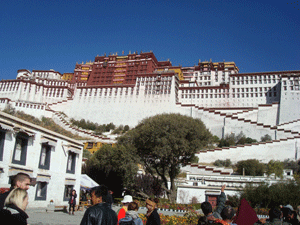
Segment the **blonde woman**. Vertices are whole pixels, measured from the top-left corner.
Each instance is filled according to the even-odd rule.
[[[156,208],[159,201],[157,198],[153,199],[152,200],[151,198],[146,200],[146,207],[148,210],[146,214],[147,218],[146,225],[159,225],[161,224],[160,217],[158,213]]]
[[[22,225],[27,225],[27,220],[28,216],[25,212],[25,210],[28,204],[28,196],[27,191],[19,188],[15,188],[17,189],[12,190],[9,194],[5,200],[4,207],[0,212],[0,216],[2,221],[7,221],[7,224]]]

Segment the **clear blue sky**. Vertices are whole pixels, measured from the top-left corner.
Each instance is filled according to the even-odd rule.
[[[61,0],[26,0],[19,1],[11,0],[1,2],[0,17],[0,79],[15,79],[18,69],[39,70],[53,69],[62,73],[67,72],[73,72],[76,62],[94,60],[94,56],[118,52],[119,56],[123,51],[127,54],[134,51],[143,52],[153,51],[159,61],[170,59],[173,65],[192,66],[200,60],[225,61],[234,61],[242,72],[253,72],[295,70],[300,70],[300,6],[297,1],[285,0],[174,0],[95,0],[91,1]]]

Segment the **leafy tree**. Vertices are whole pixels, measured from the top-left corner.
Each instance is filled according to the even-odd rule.
[[[93,156],[92,155],[87,149],[83,149],[83,157],[89,159]]]
[[[129,188],[133,187],[135,177],[137,173],[138,169],[136,157],[126,148],[123,146],[117,144],[114,148],[110,145],[103,145],[99,150],[95,152],[91,158],[86,162],[86,166],[83,171],[87,174],[98,183],[107,185],[111,189],[116,193],[121,193],[121,191],[124,187]]]
[[[238,174],[243,174],[243,170],[245,171],[245,175],[258,176],[262,176],[265,170],[265,164],[261,163],[256,159],[250,159],[246,160],[238,161],[236,165]]]
[[[300,201],[300,185],[296,181],[290,180],[291,181],[280,182],[270,185],[266,183],[263,183],[257,186],[251,185],[247,185],[241,190],[240,194],[240,198],[246,198],[250,203],[252,207],[259,206],[259,207],[270,208],[271,206],[275,206],[291,204],[295,209]]]
[[[212,140],[213,143],[219,143],[220,141],[219,137],[215,135],[213,135]]]
[[[124,128],[123,125],[121,125],[115,129],[112,133],[113,134],[121,134],[122,133]]]
[[[261,137],[261,142],[263,142],[272,141],[272,137],[269,135],[267,134]]]
[[[300,170],[300,167],[299,162],[294,161],[289,159],[287,159],[283,161],[283,165],[284,169],[292,169],[294,174],[299,174]]]
[[[218,147],[227,147],[231,146],[240,145],[249,144],[257,142],[257,140],[255,139],[249,138],[251,137],[247,137],[242,133],[244,132],[240,132],[236,137],[234,133],[233,133],[229,135],[226,135],[225,138],[222,138],[219,143]]]
[[[266,167],[267,167],[266,173],[269,177],[273,172],[275,175],[275,177],[281,177],[282,179],[283,175],[283,163],[279,161],[270,160]]]
[[[223,167],[229,167],[233,164],[232,163],[230,159],[225,159],[227,160],[216,160],[213,164],[214,166]]]
[[[231,135],[226,135],[225,138],[222,138],[219,143],[218,147],[227,147],[236,145],[235,136],[235,134],[229,134]]]
[[[160,197],[163,193],[164,191],[162,187],[162,180],[149,174],[144,174],[146,175],[139,175],[135,177],[134,182],[133,190],[138,194],[144,197],[144,198],[155,197]]]
[[[128,130],[130,129],[128,125],[125,125],[124,128],[124,132],[130,131]]]
[[[126,144],[131,144],[136,150],[137,154],[141,159],[147,172],[153,175],[156,174],[160,176],[162,180],[168,196],[171,201],[175,201],[176,194],[175,179],[180,172],[180,165],[184,166],[190,162],[196,152],[207,145],[212,136],[210,132],[206,128],[201,120],[178,114],[161,114],[143,120],[133,129],[127,132],[123,137],[119,139],[119,143]],[[171,189],[168,191],[168,176],[171,184]]]
[[[117,127],[112,123],[110,123],[106,125],[106,132],[110,132],[108,131],[113,130]]]

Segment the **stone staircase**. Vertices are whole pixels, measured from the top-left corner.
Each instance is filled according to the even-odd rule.
[[[205,165],[196,163],[193,163],[181,168],[181,171],[184,172],[188,172],[192,174],[205,175],[230,175],[233,173],[233,169],[229,168],[219,167]]]

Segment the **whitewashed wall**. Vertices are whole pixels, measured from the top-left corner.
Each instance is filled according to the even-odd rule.
[[[234,163],[241,160],[253,159],[257,159],[264,163],[268,163],[271,159],[276,160],[283,161],[286,159],[297,160],[300,158],[299,151],[296,159],[296,150],[300,148],[300,138],[299,136],[296,138],[292,138],[284,140],[277,141],[269,143],[264,143],[242,146],[237,146],[228,148],[224,148],[217,150],[213,151],[201,152],[195,155],[199,158],[199,162],[204,163],[209,163],[213,162],[218,159],[224,160],[229,159]]]
[[[75,189],[79,194],[80,186],[80,181],[82,158],[82,154],[83,144],[77,141],[72,139],[48,130],[11,116],[0,111],[0,126],[4,122],[12,127],[20,126],[26,131],[32,132],[34,135],[29,138],[27,150],[26,164],[22,165],[16,164],[12,162],[13,153],[15,148],[16,134],[13,130],[9,131],[6,131],[3,154],[3,159],[0,163],[0,167],[3,171],[0,176],[0,187],[5,187],[9,186],[9,177],[13,171],[29,173],[32,178],[36,178],[39,176],[50,177],[50,178],[47,188],[47,196],[46,200],[35,200],[36,191],[37,185],[30,187],[28,191],[29,195],[29,208],[46,208],[52,199],[56,206],[68,205],[68,202],[63,200],[65,185],[71,179]],[[55,140],[56,140],[56,144],[55,148],[51,150],[50,170],[41,169],[38,167],[41,153],[41,139],[46,136]],[[69,145],[75,146],[75,149],[79,149],[76,155],[75,173],[66,173],[67,167]]]

